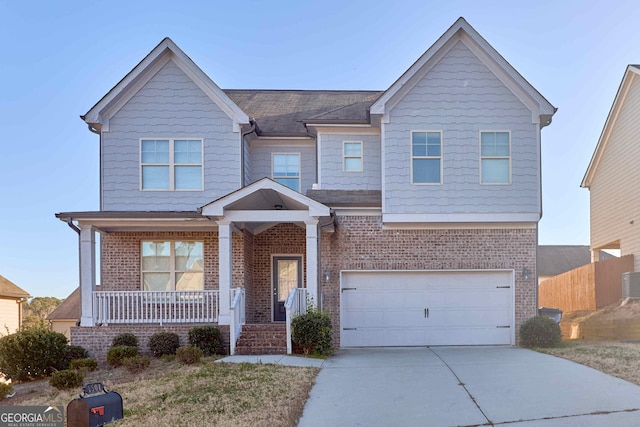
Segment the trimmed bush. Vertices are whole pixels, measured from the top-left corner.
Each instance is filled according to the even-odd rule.
[[[200,327],[195,327],[189,330],[188,334],[189,344],[190,344],[202,350],[205,356],[218,355],[225,355],[225,347],[223,343],[222,334],[218,328],[211,326],[202,326]]]
[[[80,346],[72,345],[68,345],[66,351],[66,356],[67,366],[70,366],[70,364],[73,360],[89,358],[89,353],[84,347]]]
[[[115,346],[110,348],[107,354],[107,361],[110,367],[117,367],[122,366],[124,359],[134,357],[138,355],[138,351],[137,347],[131,346]]]
[[[65,390],[71,389],[82,386],[84,379],[84,372],[77,370],[62,370],[53,373],[49,380],[50,385],[58,389]]]
[[[121,333],[114,337],[112,341],[112,347],[119,346],[123,346],[138,347],[138,339],[134,334],[130,333]]]
[[[314,353],[321,355],[329,355],[332,351],[332,325],[331,318],[328,312],[319,311],[313,304],[308,304],[306,313],[300,315],[293,318],[291,323],[292,331],[292,341],[302,347],[304,354],[307,355]]]
[[[75,370],[83,370],[86,372],[94,371],[98,365],[96,360],[89,358],[81,358],[70,361],[70,369]]]
[[[66,356],[67,346],[67,338],[62,334],[41,328],[31,328],[33,329],[22,330],[10,335],[0,338],[0,370],[9,378],[15,381],[23,381],[47,376],[57,370],[65,369],[67,362]]]
[[[131,373],[138,373],[143,371],[150,366],[150,359],[148,356],[138,355],[132,357],[128,357],[123,360],[123,364],[127,370]]]
[[[13,392],[13,388],[10,384],[0,383],[0,401],[1,401],[7,396]]]
[[[203,351],[199,348],[193,345],[187,345],[189,346],[184,346],[177,349],[176,356],[179,361],[184,364],[193,364],[198,363],[203,355]]]
[[[153,334],[149,340],[149,348],[154,357],[160,357],[164,355],[172,355],[176,354],[176,350],[180,347],[179,337],[176,333],[168,332],[160,332]]]
[[[525,321],[520,328],[520,344],[525,347],[542,347],[544,348],[557,346],[561,341],[561,330],[559,324],[547,316],[536,316]]]

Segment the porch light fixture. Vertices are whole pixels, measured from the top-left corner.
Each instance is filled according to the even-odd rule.
[[[326,268],[324,272],[323,278],[324,276],[324,282],[327,283],[331,281],[331,270],[330,268]]]
[[[530,273],[529,269],[525,266],[522,271],[522,276],[523,280],[528,281],[530,277]]]
[[[275,210],[282,210],[283,206],[281,204],[278,204],[274,205]]]

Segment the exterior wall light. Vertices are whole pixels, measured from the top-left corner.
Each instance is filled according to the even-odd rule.
[[[523,280],[528,281],[530,277],[530,273],[529,269],[525,266],[522,271],[522,276]]]
[[[330,282],[331,280],[331,270],[330,268],[326,268],[323,275],[324,281],[326,283]]]

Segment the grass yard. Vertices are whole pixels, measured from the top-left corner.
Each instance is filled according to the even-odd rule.
[[[295,426],[302,414],[304,405],[319,369],[315,368],[303,368],[258,364],[214,363],[214,358],[204,358],[199,364],[190,366],[182,365],[176,361],[154,360],[148,369],[138,374],[130,374],[123,368],[99,370],[88,374],[84,382],[103,382],[108,389],[122,394],[125,419],[111,425],[124,426],[185,425],[192,426]],[[61,405],[65,406],[82,391],[78,388],[70,391],[61,391],[49,386],[48,380],[16,385],[16,396],[2,401],[0,405]]]
[[[571,360],[636,384],[640,386],[640,343],[632,343],[605,341],[596,341],[572,340],[563,342],[560,347],[556,348],[542,349],[538,348],[537,351]]]

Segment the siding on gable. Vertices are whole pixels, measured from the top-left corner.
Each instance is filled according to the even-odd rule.
[[[250,150],[250,156],[252,160],[251,169],[251,181],[246,184],[255,182],[265,177],[272,178],[272,153],[300,153],[301,169],[301,185],[300,192],[304,194],[309,190],[316,181],[316,151],[315,144],[312,140],[305,144],[292,145],[284,141],[279,145],[277,141],[270,141],[269,144],[263,144],[259,141],[252,143]]]
[[[0,298],[0,337],[17,331],[20,325],[19,313],[20,315],[19,306],[15,299]]]
[[[171,60],[119,111],[110,119],[110,130],[102,134],[102,172],[103,210],[133,211],[148,210],[160,211],[183,210],[193,210],[240,187],[240,134],[232,131],[232,120],[185,74]],[[204,179],[203,191],[140,191],[140,142],[140,138],[181,138],[203,138],[203,157]]]
[[[591,248],[599,248],[619,240],[621,255],[634,254],[635,271],[640,271],[640,166],[640,147],[637,142],[640,134],[640,77],[633,74],[633,80],[621,107],[608,139],[608,142],[598,165],[590,187],[590,214]]]
[[[321,141],[321,154],[320,175],[321,182],[319,186],[323,189],[346,190],[381,190],[381,152],[380,135],[336,134],[323,134],[319,137]],[[343,167],[343,141],[361,141],[363,145],[363,172],[344,172]]]
[[[462,42],[458,42],[390,112],[389,123],[385,125],[385,213],[463,214],[510,213],[539,213],[539,188],[537,125],[532,123],[531,113],[489,70]],[[511,130],[512,185],[480,185],[479,130]],[[411,185],[411,130],[428,130],[443,131],[442,153],[443,157],[443,183],[439,185]]]

